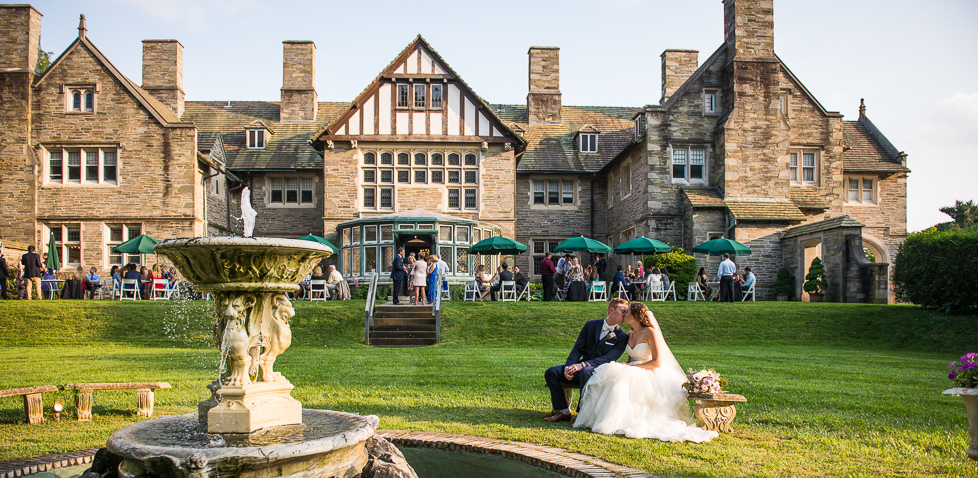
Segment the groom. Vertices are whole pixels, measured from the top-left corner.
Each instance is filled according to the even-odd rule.
[[[572,417],[563,388],[564,384],[583,389],[596,367],[609,362],[616,361],[623,353],[628,342],[628,335],[619,327],[628,311],[628,302],[620,298],[614,298],[610,301],[607,317],[602,320],[593,320],[586,322],[565,364],[549,368],[545,373],[546,384],[550,391],[553,410],[545,420],[551,422],[570,421]]]

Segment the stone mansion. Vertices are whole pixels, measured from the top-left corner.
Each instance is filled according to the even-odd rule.
[[[499,258],[467,255],[467,246],[493,235],[514,238],[530,247],[514,261],[536,280],[540,258],[564,239],[584,234],[613,246],[643,235],[687,249],[710,238],[729,237],[750,246],[754,254],[737,259],[757,274],[759,298],[769,297],[776,270],[786,266],[800,282],[813,256],[824,257],[831,301],[890,301],[887,266],[906,234],[907,158],[872,124],[862,103],[855,121],[825,108],[774,53],[773,0],[723,0],[725,41],[701,61],[698,51],[667,49],[661,55],[661,97],[648,105],[586,107],[561,104],[558,47],[530,47],[526,104],[493,104],[479,96],[419,34],[356,97],[321,103],[315,88],[316,47],[312,41],[285,41],[281,101],[185,101],[183,86],[183,47],[177,40],[144,40],[141,85],[121,73],[90,39],[82,16],[77,38],[42,72],[38,66],[41,13],[29,5],[0,5],[0,236],[12,265],[29,243],[45,249],[52,234],[67,272],[96,266],[104,275],[112,265],[139,261],[139,255],[113,254],[110,248],[140,233],[162,238],[241,233],[235,220],[241,188],[249,186],[258,215],[255,235],[290,237],[322,235],[341,248],[334,261],[346,276],[388,271],[396,247],[437,252],[450,264],[452,278],[464,281],[480,263],[491,269]],[[696,255],[713,274],[718,260]],[[612,265],[636,258],[608,255]],[[871,251],[876,263],[868,262],[862,248]]]

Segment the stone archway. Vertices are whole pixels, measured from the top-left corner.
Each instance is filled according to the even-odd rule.
[[[801,254],[802,262],[799,269],[804,272],[798,277],[797,290],[798,297],[804,302],[808,302],[809,298],[808,294],[804,293],[803,288],[805,277],[808,273],[813,259],[817,257],[822,259],[822,243],[821,238],[807,240],[802,244],[803,254]]]

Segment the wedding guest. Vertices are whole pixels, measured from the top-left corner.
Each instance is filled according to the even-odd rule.
[[[631,264],[628,264],[625,268],[623,274],[631,280],[635,280],[635,273],[633,269]]]
[[[427,255],[427,262],[428,263],[426,276],[427,282],[427,299],[429,303],[434,301],[437,288],[438,260],[437,255]]]
[[[95,292],[102,287],[101,277],[97,274],[97,270],[95,267],[91,267],[88,275],[84,276],[84,282],[86,290],[88,293],[89,299],[94,299]]]
[[[57,283],[47,282],[45,281],[51,281],[57,279],[54,269],[50,268],[45,268],[41,278],[42,282],[42,292],[49,292],[49,298],[53,298],[50,292],[57,290]]]
[[[661,274],[660,270],[656,267],[654,268],[653,268],[650,275],[651,279],[649,279],[653,282],[661,281]]]
[[[425,293],[427,281],[427,264],[425,260],[419,257],[414,263],[412,270],[412,283],[414,287],[412,294],[412,304],[415,305],[426,305],[426,298]]]
[[[720,282],[719,290],[720,302],[732,302],[734,299],[733,281],[736,271],[736,266],[730,258],[730,254],[725,252],[723,259],[718,268],[717,276]]]
[[[524,288],[528,286],[529,281],[525,275],[521,272],[519,266],[514,266],[514,280],[516,283],[516,290],[517,296],[522,293]]]
[[[491,288],[497,285],[499,281],[499,275],[502,270],[502,266],[498,266],[494,275],[486,282],[487,284],[486,289],[480,299],[483,300],[490,295]]]
[[[671,285],[671,279],[669,276],[667,267],[660,268],[661,282],[662,280],[664,290],[668,290]]]
[[[175,288],[179,279],[179,277],[175,267],[170,267],[168,273],[163,275],[168,281],[167,287],[171,289]]]
[[[496,301],[497,299],[497,294],[495,294],[501,290],[503,280],[504,281],[513,281],[513,273],[508,270],[508,264],[504,262],[501,264],[499,273],[498,274],[498,282],[491,287],[490,288],[490,294],[491,300]]]
[[[399,295],[406,278],[405,269],[403,261],[404,253],[404,248],[400,247],[392,261],[392,264],[390,277],[393,283],[392,290],[392,305],[399,305]]]
[[[643,268],[643,262],[639,259],[636,263],[636,270],[637,276],[640,280],[644,280],[645,274],[645,272]]]
[[[22,271],[23,277],[28,284],[27,295],[26,300],[31,300],[30,284],[32,285],[39,300],[43,299],[42,288],[42,284],[43,264],[39,256],[35,251],[36,249],[34,245],[29,245],[27,253],[22,256],[21,263],[23,267]]]
[[[484,297],[488,294],[484,272],[485,266],[480,264],[477,268],[475,274],[475,279],[477,291],[477,300],[483,301]]]
[[[4,255],[3,254],[3,247],[0,243],[0,297],[4,300],[9,300],[7,289],[8,275],[8,265]]]
[[[135,264],[130,263],[127,267],[128,271],[124,274],[123,278],[129,280],[135,280],[135,289],[131,291],[134,296],[141,290],[142,284],[142,273],[138,271]],[[142,269],[145,270],[145,267]]]
[[[119,265],[113,265],[110,271],[110,277],[112,281],[112,291],[109,299],[114,299],[115,291],[117,290],[121,290],[121,284],[122,276],[119,271],[120,271]]]
[[[701,267],[698,272],[696,278],[696,282],[700,289],[704,294],[706,302],[711,300],[713,290],[708,283],[708,277],[705,271],[705,267]]]
[[[565,296],[567,298],[571,282],[583,280],[583,271],[576,256],[575,256],[570,259],[570,266],[565,280],[564,291]]]
[[[735,268],[733,276],[733,293],[731,296],[731,302],[737,302],[741,301],[743,290],[743,278],[737,273],[737,269]]]
[[[599,253],[597,256],[596,266],[596,271],[600,281],[607,281],[606,276],[607,262],[604,257],[604,254]]]
[[[572,262],[572,257],[570,254],[566,254],[559,259],[555,267],[555,286],[561,289],[566,289],[567,278]]]
[[[742,289],[744,293],[745,292],[749,291],[754,285],[756,281],[756,277],[752,272],[750,267],[745,267],[744,269],[745,273],[743,279]]]
[[[15,279],[15,283],[16,295],[18,300],[29,300],[29,281],[23,277],[22,265],[18,265]],[[39,289],[37,292],[40,293]]]
[[[543,301],[552,301],[553,299],[555,282],[554,281],[554,277],[556,273],[556,268],[551,259],[552,253],[548,251],[540,264],[540,272],[542,280],[543,292]]]
[[[436,256],[438,260],[437,259],[438,269],[438,274],[445,278],[442,282],[442,290],[445,291],[449,290],[447,275],[451,272],[447,262],[440,256]]]
[[[405,269],[407,277],[405,288],[406,294],[410,300],[415,296],[414,273],[415,275],[414,267],[417,260],[415,255],[416,254],[412,253],[408,255],[407,262]]]
[[[628,280],[624,273],[624,269],[620,264],[616,268],[616,272],[613,279],[610,291],[612,295],[616,296],[620,288],[625,288],[626,292],[626,299],[628,299],[632,292],[627,289]]]

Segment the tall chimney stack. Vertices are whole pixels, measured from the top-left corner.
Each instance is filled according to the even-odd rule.
[[[769,59],[774,57],[773,10],[773,0],[724,0],[724,18],[725,40],[727,46],[728,56],[741,60],[758,59]]]
[[[527,98],[528,120],[530,125],[561,125],[561,109],[562,99],[559,87],[559,47],[540,47],[536,46],[529,49],[529,92]]]
[[[143,51],[142,88],[171,109],[180,118],[185,110],[182,69],[183,63],[183,46],[176,40],[143,40]]]
[[[0,5],[0,60],[0,73],[17,73],[26,72],[34,76],[37,69],[41,21],[41,13],[29,5]]]
[[[660,101],[660,105],[665,103],[692,75],[697,70],[698,64],[698,50],[687,50],[667,49],[661,55],[661,77],[662,95]]]
[[[283,41],[283,86],[281,90],[280,121],[315,121],[318,110],[318,100],[315,88],[315,44],[311,41]]]

